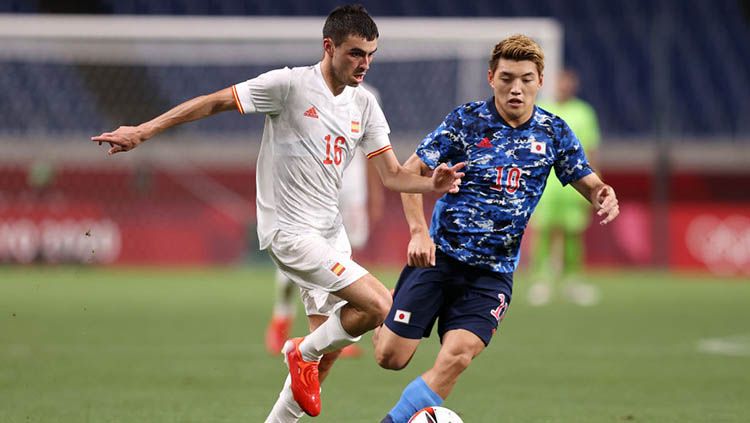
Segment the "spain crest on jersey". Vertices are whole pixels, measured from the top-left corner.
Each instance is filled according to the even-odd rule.
[[[360,122],[358,121],[351,121],[351,132],[354,133],[359,133],[360,131]]]
[[[338,276],[342,276],[341,275],[346,269],[345,267],[338,262],[336,262],[330,269],[332,272]]]

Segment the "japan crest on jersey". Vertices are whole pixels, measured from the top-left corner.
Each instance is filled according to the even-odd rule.
[[[411,312],[403,310],[397,309],[395,313],[393,318],[395,322],[406,323],[407,325],[410,321],[411,316]]]
[[[532,140],[530,149],[531,153],[543,155],[547,154],[546,153],[546,144],[547,143],[534,140]]]

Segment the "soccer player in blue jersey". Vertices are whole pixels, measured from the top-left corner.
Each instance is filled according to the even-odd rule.
[[[459,192],[442,196],[436,203],[429,232],[423,213],[421,195],[402,195],[405,213],[412,234],[408,249],[408,262],[395,289],[393,305],[385,321],[374,337],[376,361],[384,368],[398,370],[407,366],[422,337],[428,337],[436,320],[442,345],[433,366],[406,387],[397,403],[384,419],[383,423],[403,423],[422,407],[440,405],[449,395],[459,376],[489,343],[511,301],[513,273],[517,266],[522,235],[529,219],[542,193],[552,167],[562,185],[570,184],[593,205],[603,224],[611,222],[620,213],[615,192],[593,172],[576,137],[562,119],[535,106],[536,95],[543,82],[544,55],[539,45],[524,35],[514,35],[498,43],[492,51],[487,78],[494,95],[490,99],[462,105],[450,113],[438,128],[425,138],[404,166],[418,173],[427,174],[442,163],[465,163],[465,175]]]

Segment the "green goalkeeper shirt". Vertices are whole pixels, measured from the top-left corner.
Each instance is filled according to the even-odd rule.
[[[587,201],[571,187],[564,187],[556,181],[550,180],[547,185],[534,215],[539,224],[546,225],[550,224],[564,226],[572,230],[583,230],[590,218],[590,214]],[[598,148],[600,140],[600,134],[597,116],[592,106],[583,100],[574,98],[563,103],[539,103],[538,106],[562,118],[572,130],[579,140],[585,151],[589,155]]]

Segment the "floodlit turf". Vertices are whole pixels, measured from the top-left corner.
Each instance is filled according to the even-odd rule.
[[[286,375],[281,359],[266,355],[261,340],[272,302],[271,268],[184,270],[131,270],[127,269],[0,267],[0,423],[62,422],[262,422]],[[604,302],[586,309],[560,301],[540,309],[525,305],[523,278],[518,277],[516,296],[498,335],[462,378],[445,406],[458,411],[467,423],[544,422],[750,422],[750,283],[648,273],[607,275],[598,272],[594,277],[603,289]],[[368,336],[362,343],[368,353],[363,358],[339,362],[323,390],[323,411],[317,422],[379,422],[406,384],[430,365],[438,346],[433,339],[425,342],[408,368],[398,373],[379,369],[372,358]],[[378,273],[392,285],[394,273]],[[295,329],[301,335],[305,327],[300,320]],[[700,344],[715,353],[700,351]]]

